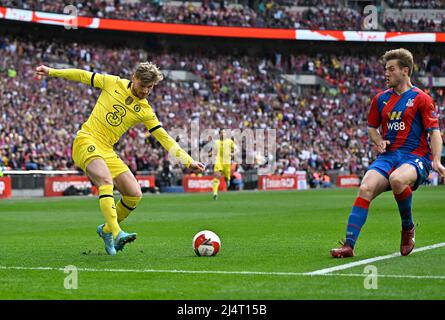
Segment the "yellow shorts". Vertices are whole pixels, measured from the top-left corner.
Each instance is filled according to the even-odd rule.
[[[230,180],[231,174],[231,165],[229,164],[223,164],[219,162],[216,162],[214,166],[214,172],[222,172],[223,176],[227,179],[225,180]]]
[[[115,152],[112,147],[107,146],[96,140],[91,136],[84,133],[78,133],[73,143],[72,156],[75,164],[79,167],[86,173],[86,168],[93,159],[102,158],[105,162],[110,171],[111,175],[113,179],[125,171],[129,170],[128,166],[123,162]]]

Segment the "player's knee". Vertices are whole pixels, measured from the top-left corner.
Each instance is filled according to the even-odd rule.
[[[399,189],[406,185],[406,183],[403,178],[399,175],[392,174],[389,178],[389,182],[391,186],[392,189],[395,190]]]
[[[374,188],[369,184],[365,182],[366,183],[362,183],[359,188],[359,193],[360,197],[367,199],[372,199],[373,197],[374,192]]]
[[[142,198],[142,194],[141,185],[140,187],[139,183],[134,183],[129,187],[122,191],[124,195],[133,198]]]
[[[111,177],[104,176],[102,177],[99,176],[94,179],[96,181],[94,181],[97,186],[108,185],[113,185],[113,181]]]
[[[132,192],[131,196],[137,198],[142,198],[142,193],[141,188],[137,188]]]

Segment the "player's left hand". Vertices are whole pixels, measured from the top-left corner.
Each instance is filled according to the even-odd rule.
[[[433,169],[439,173],[442,177],[445,177],[445,168],[441,163],[440,161],[434,161],[432,164]]]
[[[48,67],[44,65],[40,65],[35,69],[36,75],[39,80],[43,78],[44,77],[49,75],[49,69]]]
[[[193,161],[190,165],[190,167],[189,168],[193,170],[195,172],[200,173],[204,172],[204,171],[206,167],[203,163],[195,161]]]

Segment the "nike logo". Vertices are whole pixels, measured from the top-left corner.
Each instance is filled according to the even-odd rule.
[[[116,93],[120,95],[122,94],[120,93],[119,93],[116,89],[115,92]]]

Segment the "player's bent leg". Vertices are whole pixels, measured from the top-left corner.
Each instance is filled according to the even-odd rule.
[[[413,165],[409,164],[404,164],[396,169],[389,177],[389,182],[394,194],[400,194],[408,187],[412,187],[418,178],[417,169]]]
[[[390,185],[387,178],[377,171],[373,170],[366,171],[366,173],[360,185],[359,190],[358,196],[370,202],[376,198],[379,195],[388,189]]]
[[[370,202],[380,194],[389,188],[389,184],[388,179],[378,172],[370,169],[365,175],[361,183],[358,195],[353,204],[348,220],[346,235],[346,239],[340,248],[332,249],[330,254],[335,258],[353,257],[355,254],[353,250],[361,230],[367,219]]]
[[[118,218],[119,223],[125,219],[131,212],[135,210],[142,197],[142,194],[140,186],[136,179],[130,170],[127,170],[114,178],[114,182],[117,189],[121,193],[122,197],[116,205]],[[127,233],[121,230],[115,240],[115,247],[116,251],[121,251],[127,243],[131,242],[136,240],[137,234],[135,233]]]
[[[213,198],[215,200],[217,200],[218,195],[218,191],[220,183],[221,172],[219,171],[215,171],[214,175],[213,184],[212,182]]]
[[[99,158],[95,158],[86,166],[86,172],[92,181],[99,189],[99,205],[106,222],[105,224],[101,225],[97,229],[97,233],[104,240],[106,252],[111,255],[115,255],[116,253],[114,246],[114,238],[118,235],[121,230],[117,221],[117,216],[113,194],[113,184],[111,175],[103,159]]]
[[[91,160],[87,166],[86,169],[86,173],[97,187],[99,187],[103,185],[113,185],[113,181],[111,175],[111,174],[103,158],[96,158],[92,160]]]
[[[117,213],[118,217],[118,222],[120,223],[128,217],[130,213],[134,211],[139,203],[142,197],[142,193],[141,188],[139,184],[133,174],[128,170],[115,177],[114,184],[117,190],[121,193],[122,197],[118,202],[116,206]]]
[[[230,183],[231,180],[229,176],[229,178],[225,177],[224,179],[225,179],[227,190],[229,190],[231,182]]]
[[[404,164],[397,169],[390,175],[389,179],[394,196],[399,208],[399,212],[401,217],[402,225],[400,248],[401,255],[406,256],[410,254],[414,248],[415,244],[415,228],[412,216],[412,191],[411,187],[415,184],[418,178],[418,173],[416,168],[410,164]]]
[[[113,237],[116,237],[121,230],[117,221],[117,216],[114,198],[113,195],[113,181],[109,170],[105,162],[102,158],[96,158],[89,163],[86,168],[87,174],[95,185],[99,188],[99,199],[100,207],[106,221],[106,223],[103,229],[105,233],[113,232]]]

